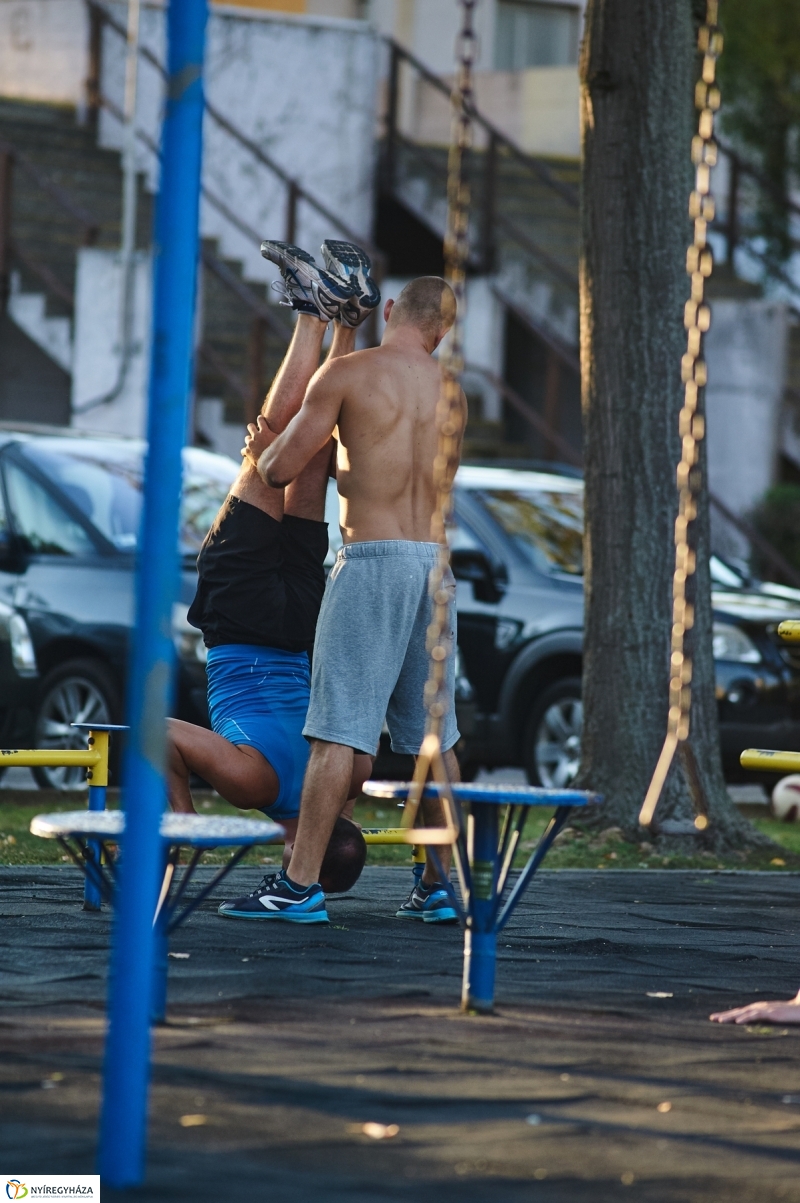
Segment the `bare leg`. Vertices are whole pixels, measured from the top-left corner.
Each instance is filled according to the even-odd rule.
[[[310,380],[319,367],[323,339],[327,326],[327,321],[322,321],[311,315],[299,314],[289,347],[270,388],[261,410],[270,428],[277,434],[281,433],[300,409]]]
[[[173,810],[180,813],[194,813],[189,784],[190,773],[194,772],[206,780],[231,804],[242,809],[262,808],[271,805],[279,795],[278,777],[270,764],[255,748],[246,745],[237,746],[212,731],[177,719],[168,719],[168,733],[169,737],[167,779],[169,799]]]
[[[794,999],[787,1001],[761,1001],[727,1011],[711,1014],[710,1019],[715,1022],[739,1024],[762,1023],[800,1024],[800,991]]]
[[[336,819],[345,805],[353,774],[354,754],[353,748],[312,738],[310,757],[304,780],[296,840],[288,870],[290,879],[298,885],[307,886],[317,882],[321,865]]]
[[[431,827],[445,827],[444,809],[439,799],[423,799],[422,808],[425,825]],[[443,756],[449,779],[453,783],[460,781],[460,770],[457,758],[454,751],[450,748]],[[452,859],[452,851],[450,845],[437,845],[436,849],[446,878],[449,878]],[[428,887],[439,880],[439,874],[432,859],[428,855],[421,882]]]
[[[361,792],[364,783],[369,777],[372,770],[373,758],[362,753],[355,753],[352,775],[347,799],[340,812],[341,816],[352,821],[352,817],[355,801]],[[287,837],[283,859],[283,868],[288,871],[294,847],[295,835],[291,840]],[[297,828],[297,820],[295,826],[295,833]]]

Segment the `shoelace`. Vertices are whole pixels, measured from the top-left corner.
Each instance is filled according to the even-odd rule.
[[[248,897],[257,897],[259,894],[272,888],[276,879],[280,875],[276,873],[263,876],[261,884]]]
[[[270,287],[278,296],[284,298],[279,301],[279,304],[285,307],[292,307],[292,300],[290,290],[282,279],[271,282]]]

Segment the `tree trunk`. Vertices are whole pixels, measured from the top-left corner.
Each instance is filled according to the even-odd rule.
[[[586,476],[586,648],[583,673],[584,725],[580,783],[606,795],[598,823],[638,833],[638,813],[665,737],[667,722],[674,523],[677,512],[676,467],[681,453],[677,418],[683,400],[679,361],[686,348],[682,309],[689,292],[684,260],[691,233],[688,211],[695,61],[693,0],[589,0],[581,62],[581,94],[583,141],[581,300],[582,395]],[[702,837],[682,836],[683,850],[743,848],[764,841],[730,803],[721,770],[712,656],[708,501],[705,492],[694,529],[698,558],[693,639],[694,681],[690,739],[710,809],[710,825]],[[690,821],[695,815],[677,756],[657,812],[657,820]]]

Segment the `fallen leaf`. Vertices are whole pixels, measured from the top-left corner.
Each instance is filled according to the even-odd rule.
[[[770,864],[778,866],[785,866],[786,863],[784,859],[777,857],[771,859]]]
[[[176,959],[189,959],[190,954],[185,952],[174,952],[170,951],[167,956]]]
[[[208,1122],[208,1117],[203,1114],[188,1114],[180,1117],[179,1122],[182,1127],[187,1128],[206,1125]]]
[[[372,1139],[378,1140],[394,1138],[399,1132],[399,1126],[395,1124],[386,1125],[375,1122],[366,1122],[361,1127],[361,1132]]]
[[[656,1109],[660,1113],[664,1114],[670,1112],[672,1108],[671,1102],[667,1101],[663,1101],[658,1104]]]

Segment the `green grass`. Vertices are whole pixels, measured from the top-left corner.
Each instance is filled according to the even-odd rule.
[[[800,869],[800,823],[788,824],[769,818],[755,818],[754,825],[779,845],[782,851],[762,850],[720,858],[708,853],[691,856],[658,856],[646,841],[628,842],[614,829],[594,836],[568,829],[561,834],[546,861],[548,868],[701,868],[744,868],[780,871]],[[38,813],[84,809],[86,795],[79,791],[67,796],[47,792],[0,790],[0,865],[59,864],[69,860],[56,842],[32,836],[28,830],[31,818]],[[378,804],[363,799],[356,805],[355,820],[366,827],[391,827],[400,825],[400,811],[389,803]],[[410,863],[410,849],[404,846],[374,846],[369,848],[368,863],[386,865],[406,865]],[[528,820],[515,863],[522,864],[546,825],[547,817],[534,812]],[[254,865],[280,863],[282,846],[269,846],[248,851],[242,863]],[[232,815],[232,808],[216,796],[201,796],[196,799],[200,814]],[[224,849],[204,855],[204,863],[223,863],[231,853]],[[261,819],[261,812],[238,812]],[[117,805],[113,794],[109,806]]]

